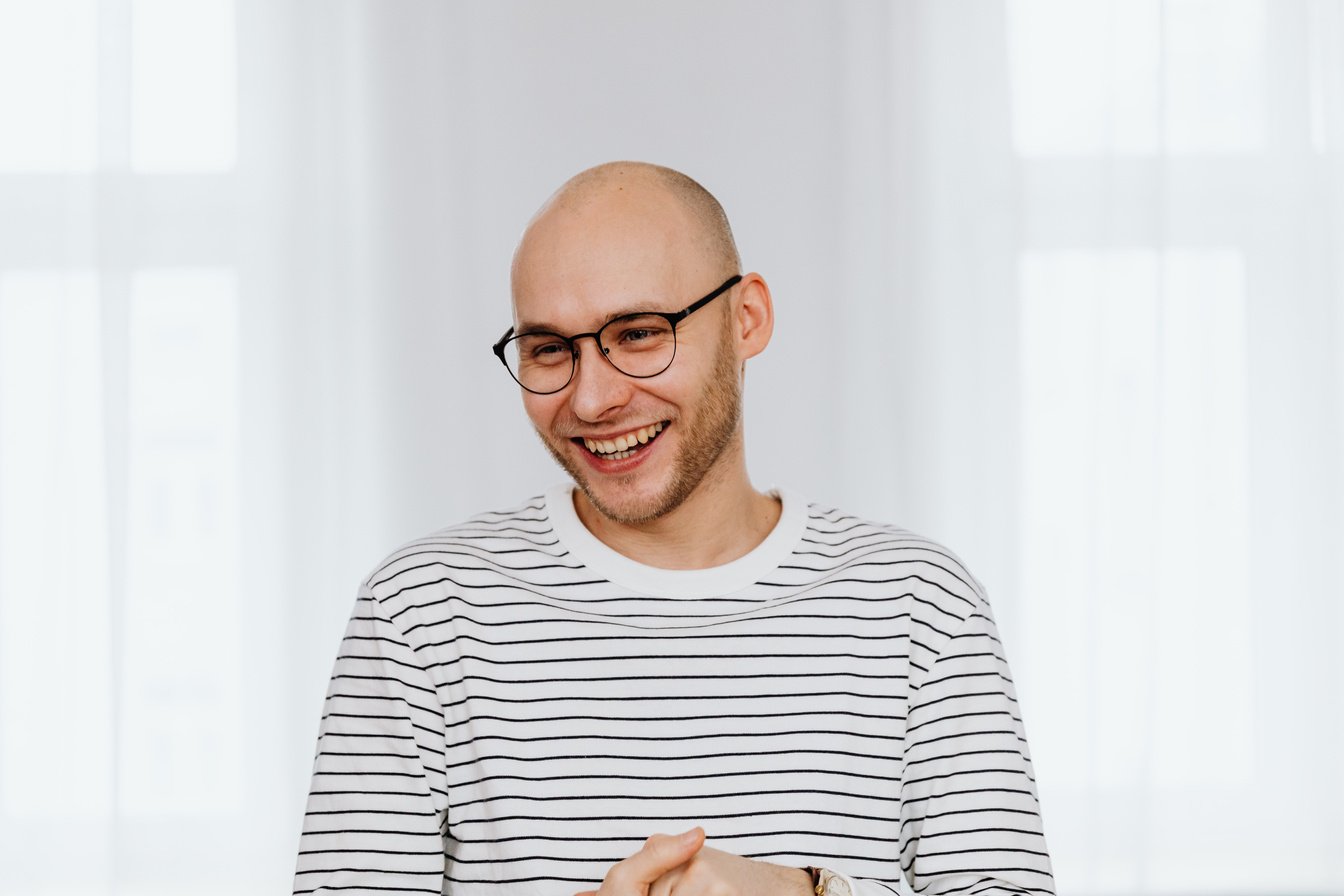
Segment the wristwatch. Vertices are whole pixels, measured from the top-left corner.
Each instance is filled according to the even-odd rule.
[[[844,877],[829,870],[810,866],[805,869],[811,876],[813,891],[817,896],[853,896],[853,892],[848,882]]]

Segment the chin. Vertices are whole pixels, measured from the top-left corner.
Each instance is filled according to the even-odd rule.
[[[670,473],[666,470],[642,469],[623,476],[603,477],[594,474],[583,459],[572,454],[577,449],[568,439],[554,440],[538,432],[538,436],[554,460],[570,477],[601,516],[613,522],[626,525],[634,525],[658,519],[680,506],[691,490],[685,486],[674,462]]]
[[[597,477],[579,460],[568,459],[561,464],[591,504],[604,518],[620,524],[632,525],[652,521],[674,510],[684,499],[676,486],[675,476],[651,470],[642,470],[625,476],[613,477]]]
[[[661,494],[647,496],[631,494],[627,491],[622,492],[617,484],[603,492],[593,489],[590,484],[576,476],[575,481],[594,508],[606,519],[625,525],[635,525],[655,520],[675,509],[681,502],[670,489],[664,489]]]

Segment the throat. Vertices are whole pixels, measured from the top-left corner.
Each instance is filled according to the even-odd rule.
[[[643,565],[670,570],[708,569],[730,563],[750,553],[770,536],[782,516],[782,502],[778,497],[757,492],[747,484],[744,493],[729,499],[715,488],[700,492],[667,514],[636,523],[612,519],[599,510],[579,488],[573,491],[573,504],[580,521],[592,535],[616,552]]]

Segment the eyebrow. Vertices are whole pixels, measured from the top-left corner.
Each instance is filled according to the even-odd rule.
[[[660,313],[674,313],[651,308],[647,303],[622,307],[611,314],[592,331],[595,332],[612,321],[628,315],[647,313],[653,311]],[[564,335],[555,325],[543,322],[524,321],[519,323],[515,330],[515,335],[531,335],[539,333],[549,333],[559,335]]]

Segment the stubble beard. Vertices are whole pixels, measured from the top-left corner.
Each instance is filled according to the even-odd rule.
[[[615,523],[630,525],[645,523],[659,518],[674,510],[687,500],[719,461],[738,432],[742,414],[742,392],[735,355],[726,333],[716,357],[709,384],[695,418],[676,421],[681,443],[679,452],[674,458],[671,478],[662,492],[641,506],[617,506],[599,496],[591,486],[587,469],[571,458],[538,429],[537,434],[552,457],[571,477],[602,516]]]

